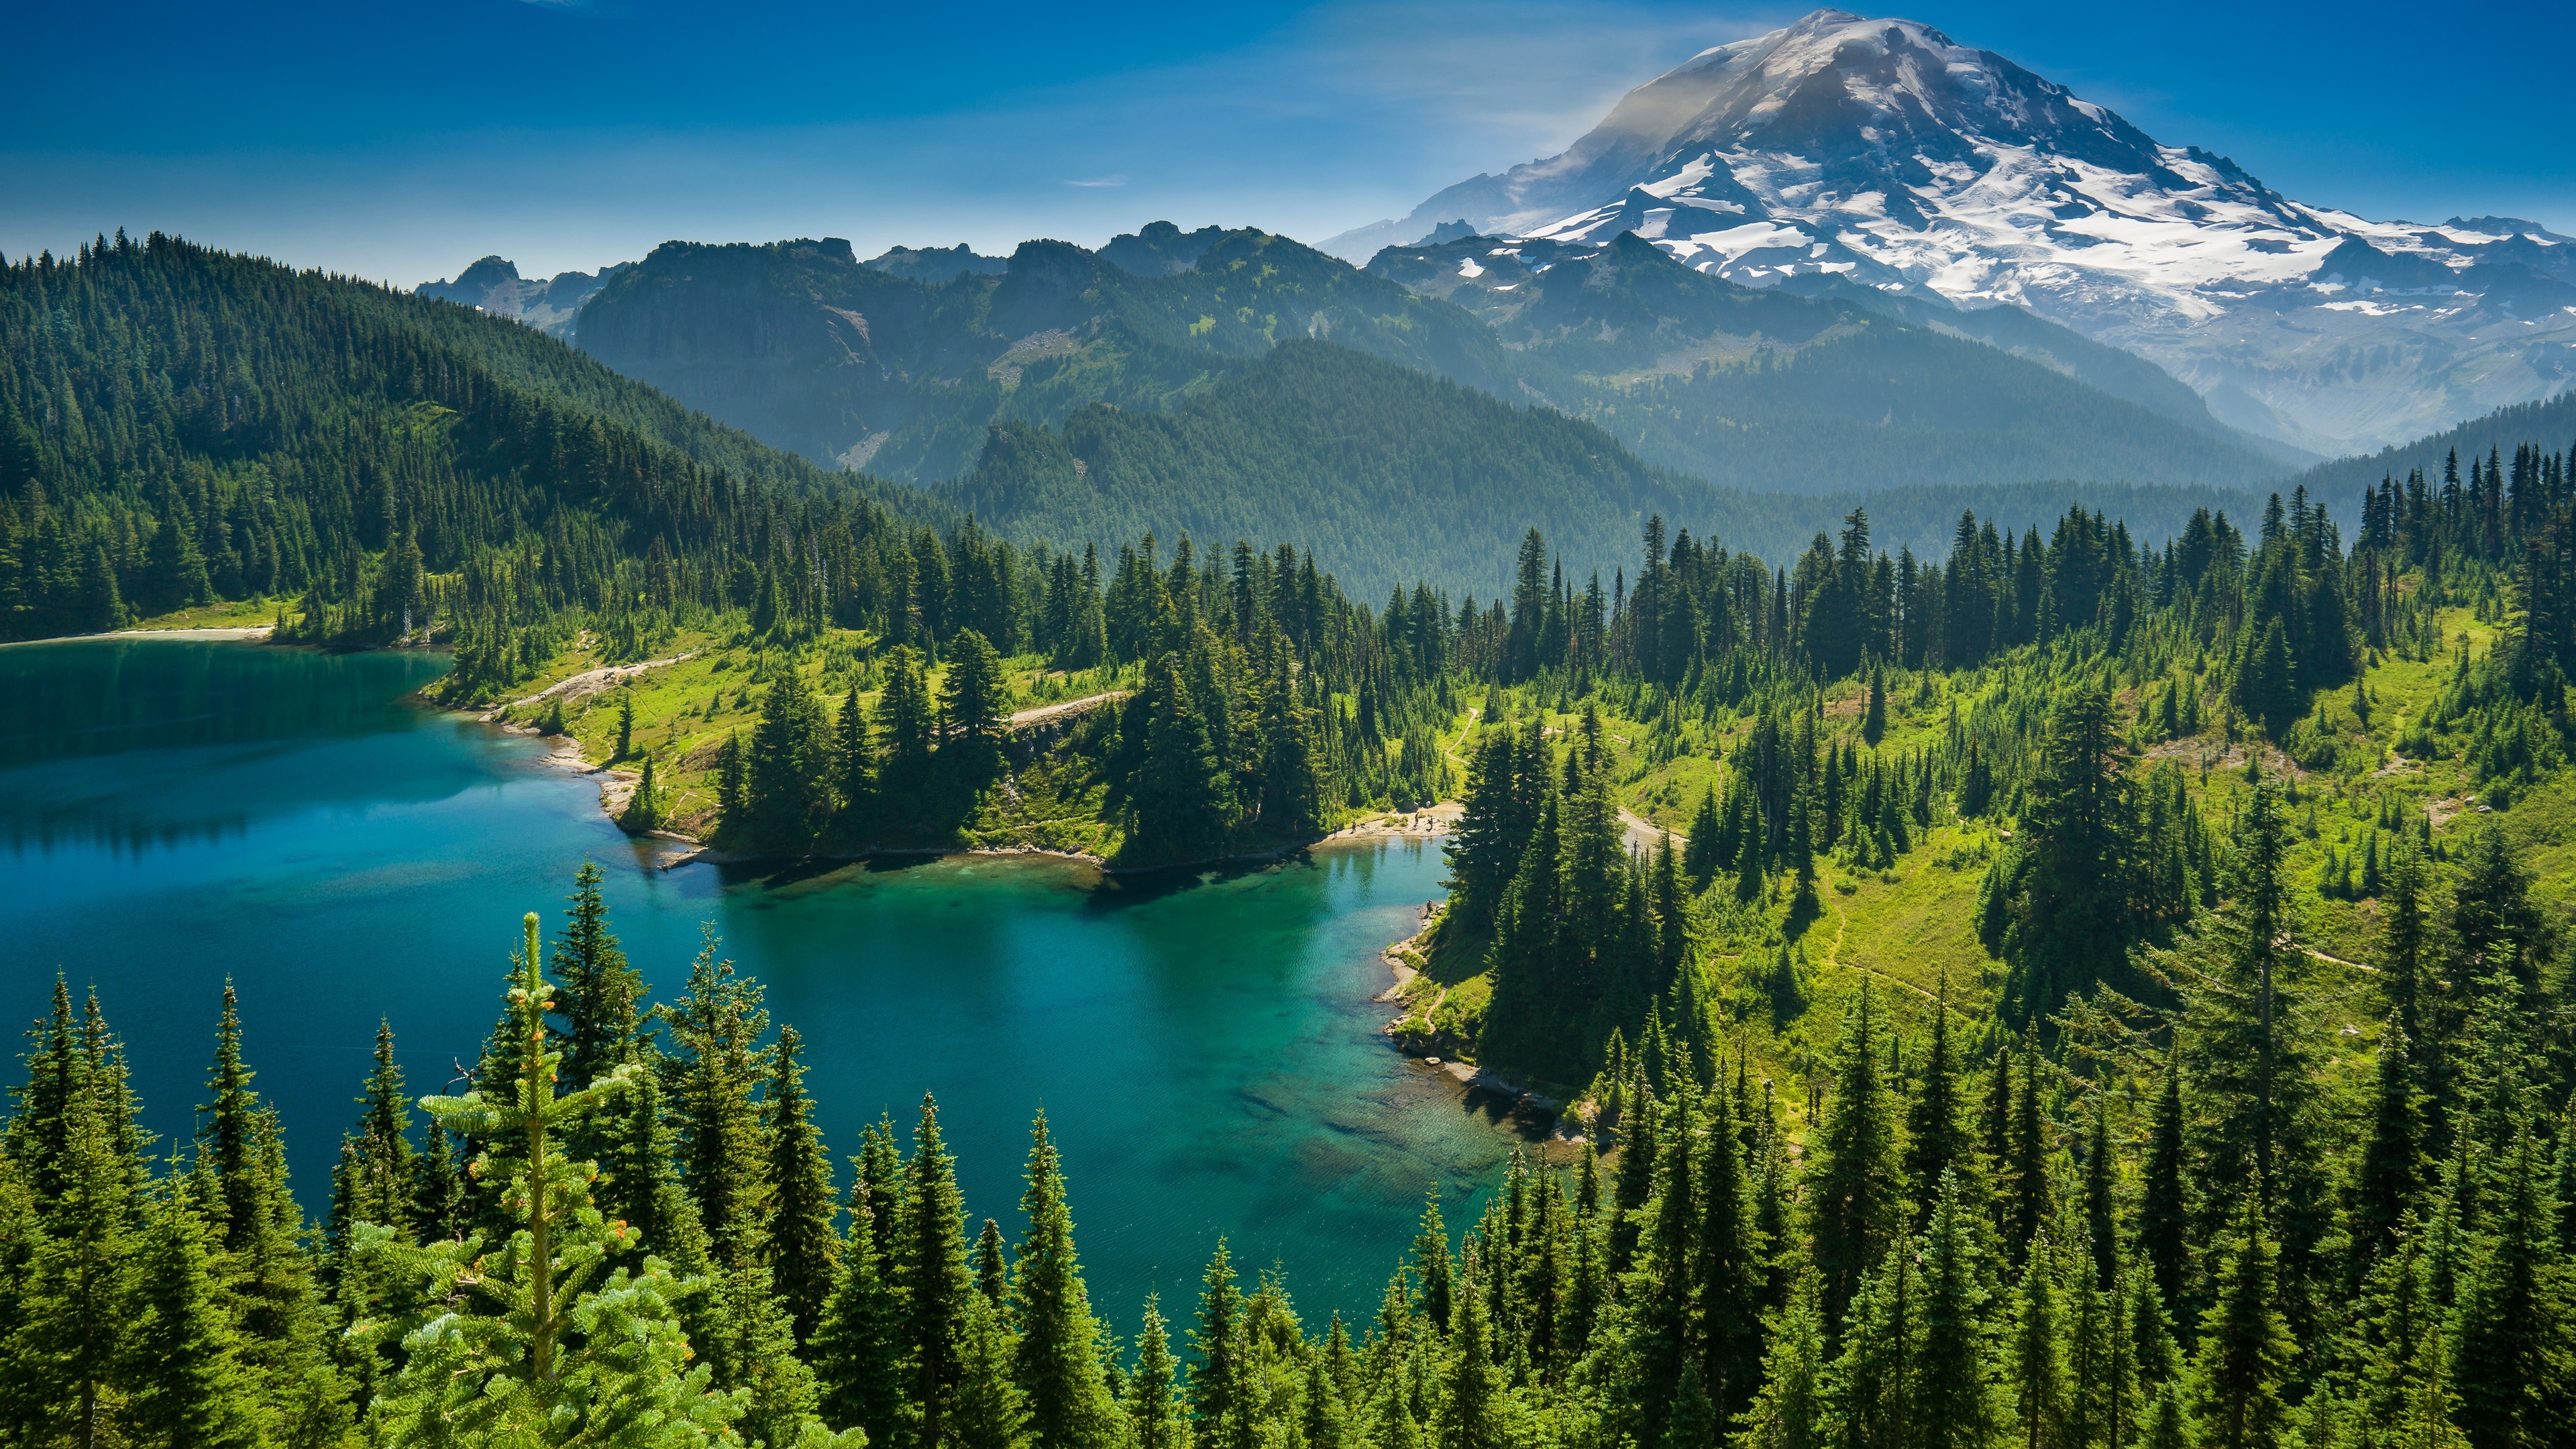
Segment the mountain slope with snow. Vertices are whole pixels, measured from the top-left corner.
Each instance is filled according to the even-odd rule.
[[[2394,444],[2498,407],[2558,394],[2576,372],[2576,243],[2526,222],[2490,217],[2428,226],[2371,220],[2286,199],[2226,157],[2160,143],[2114,113],[1989,51],[1971,49],[1920,23],[1822,9],[1775,33],[1712,49],[1635,90],[1563,154],[1448,187],[1400,222],[1361,229],[1324,245],[1349,256],[1463,221],[1468,232],[1598,244],[1632,231],[1688,265],[1758,287],[1821,277],[1972,309],[2011,304],[2154,361],[2199,392],[2219,420],[2315,453],[2342,454]]]

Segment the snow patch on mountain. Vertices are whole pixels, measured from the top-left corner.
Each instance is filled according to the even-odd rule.
[[[1758,287],[1821,275],[1968,308],[2013,305],[2153,360],[2200,392],[2222,420],[2296,446],[2333,454],[2379,448],[2512,403],[2555,395],[2576,375],[2576,242],[2512,217],[2452,218],[2438,226],[2373,220],[2284,198],[2225,156],[2159,143],[2113,112],[1990,51],[1971,49],[1918,22],[1822,10],[1769,35],[1712,48],[1633,91],[1565,153],[1444,189],[1400,223],[1382,223],[1325,244],[1355,259],[1461,218],[1478,233],[1597,245],[1630,231],[1689,265]]]

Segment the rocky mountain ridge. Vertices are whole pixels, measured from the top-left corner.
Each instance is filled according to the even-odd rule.
[[[1837,283],[1973,309],[2012,305],[2153,361],[2195,389],[2217,420],[2319,455],[2340,455],[2401,442],[2497,407],[2554,395],[2576,374],[2576,243],[2529,222],[2491,216],[2427,225],[2377,221],[2283,197],[2230,158],[2161,143],[2111,111],[1990,51],[1971,49],[1918,22],[1820,10],[1777,32],[1709,50],[1633,91],[1564,153],[1447,187],[1405,218],[1334,237],[1323,248],[1361,261],[1384,246],[1447,231],[1598,245],[1632,231],[1687,265],[1755,286]]]

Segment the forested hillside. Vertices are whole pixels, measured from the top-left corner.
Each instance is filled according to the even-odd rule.
[[[62,260],[40,255],[0,269],[0,637],[98,630],[219,599],[302,599],[290,628],[299,636],[374,642],[441,620],[491,650],[500,636],[579,613],[642,648],[691,602],[721,599],[737,559],[765,556],[784,517],[870,541],[895,531],[893,519],[942,520],[919,496],[824,471],[706,419],[533,331],[444,303],[153,236],[139,243],[119,235]]]
[[[1413,579],[1490,592],[1521,532],[1537,523],[1578,559],[1615,560],[1649,514],[1704,514],[1708,489],[1651,471],[1595,427],[1546,410],[1516,409],[1469,389],[1328,343],[1296,342],[1282,346],[1165,414],[1094,406],[1067,417],[1059,430],[1012,422],[995,427],[975,468],[932,495],[1015,536],[1073,546],[1162,530],[1206,540],[1298,537],[1366,598]]]
[[[1082,248],[1055,241],[1023,242],[1000,275],[965,272],[937,284],[855,262],[846,242],[793,241],[760,246],[668,243],[611,282],[584,310],[582,347],[616,367],[783,447],[918,484],[956,476],[974,464],[989,424],[1004,419],[1051,423],[1090,403],[1154,409],[1186,396],[1282,341],[1313,335],[1496,394],[1519,395],[1505,352],[1475,319],[1281,237],[1245,230],[1200,237],[1186,266],[1138,275]]]
[[[1160,222],[1094,253],[1052,240],[1023,243],[1000,276],[957,272],[938,282],[856,263],[846,242],[804,240],[759,246],[670,243],[610,282],[584,310],[581,344],[617,368],[805,456],[924,484],[966,473],[995,420],[1058,425],[1080,407],[1173,410],[1280,342],[1316,337],[1525,406],[1539,404],[1595,421],[1648,462],[1749,492],[1829,493],[1860,487],[2017,483],[2044,479],[2242,486],[2283,472],[2277,457],[2211,420],[2190,391],[2147,364],[2039,324],[1902,319],[1849,300],[1755,290],[1683,267],[1631,236],[1599,249],[1473,238],[1432,247],[1388,249],[1364,272],[1288,239],[1251,230],[1181,232]],[[1510,518],[1477,516],[1474,527],[1508,532]]]
[[[1655,245],[1626,232],[1602,247],[1481,236],[1379,252],[1368,270],[1474,312],[1520,357],[1556,376],[1543,385],[1556,405],[1598,422],[1647,460],[1724,486],[1759,491],[1829,492],[1853,486],[1914,486],[2051,479],[2241,486],[2285,471],[2266,450],[2213,422],[2187,389],[2133,357],[2122,367],[2070,334],[2061,345],[2082,363],[2062,370],[1960,334],[1974,325],[2055,363],[2034,339],[1958,316],[1946,328],[1919,306],[1902,318],[1834,292],[1818,298],[1752,288],[1683,266]],[[2104,375],[2118,392],[2099,389],[2082,374]]]
[[[2567,1443],[2576,1377],[2576,996],[2564,924],[2576,853],[2564,686],[2575,513],[2562,456],[2544,454],[2522,491],[2374,489],[2352,541],[2300,494],[2241,521],[2206,514],[2157,549],[2085,511],[2017,540],[1963,516],[1951,558],[1909,571],[1874,547],[1864,514],[1781,569],[1649,522],[1632,588],[1577,587],[1526,534],[1509,599],[1448,614],[1424,593],[1332,613],[1334,643],[1286,668],[1321,586],[1293,554],[1122,559],[1091,623],[1050,640],[1146,670],[1104,737],[1183,777],[1156,808],[1201,831],[1268,796],[1283,701],[1340,714],[1301,679],[1342,650],[1360,711],[1421,709],[1401,746],[1465,758],[1449,901],[1410,959],[1405,1041],[1565,1085],[1569,1139],[1516,1159],[1477,1219],[1456,1231],[1434,1206],[1366,1321],[1308,1317],[1254,1244],[1216,1244],[1195,1303],[1094,1304],[1076,1251],[1081,1175],[1035,1122],[1019,1216],[963,1200],[935,1102],[848,1145],[821,1139],[798,1036],[710,941],[693,963],[628,961],[586,866],[550,939],[533,913],[470,1093],[411,1100],[390,1025],[362,1079],[324,1221],[308,1223],[285,1188],[275,1113],[257,1092],[258,1004],[222,1001],[197,1135],[156,1168],[106,1004],[61,987],[35,1024],[0,1150],[0,1409],[14,1443],[45,1444],[1051,1446],[1689,1446],[1693,1449],[2259,1449],[2295,1445],[2541,1449]],[[779,743],[727,807],[758,828],[763,785],[897,769],[919,679],[820,734],[801,678],[772,675],[761,730]],[[958,628],[932,757],[983,751],[978,630]],[[1253,703],[1244,751],[1215,744],[1245,717],[1191,705],[1203,676],[1241,673]],[[1688,824],[1687,838],[1623,841],[1622,811]]]
[[[2564,393],[2552,399],[2506,407],[2448,430],[2371,455],[2322,464],[2299,476],[2296,481],[2318,496],[2346,497],[2358,490],[2373,488],[2385,477],[2404,481],[2413,473],[2422,473],[2436,489],[2456,479],[2463,460],[2492,460],[2519,470],[2538,466],[2538,455],[2562,446],[2561,439],[2576,439],[2576,393]]]

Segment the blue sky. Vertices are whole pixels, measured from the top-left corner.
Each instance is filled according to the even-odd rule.
[[[1441,185],[1562,148],[1626,89],[1700,49],[1782,24],[1808,7],[1649,3],[989,4],[672,4],[651,0],[439,0],[231,7],[140,2],[15,9],[10,84],[0,90],[0,250],[14,256],[117,228],[173,230],[207,242],[412,285],[497,250],[534,276],[640,256],[659,240],[846,235],[867,255],[895,243],[1004,249],[1031,235],[1095,244],[1149,219],[1258,225],[1311,240],[1408,209]],[[2291,197],[2377,216],[2522,215],[2576,234],[2576,6],[1939,1],[1895,10],[2073,86],[2167,141],[2224,152]]]

